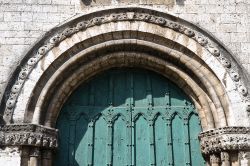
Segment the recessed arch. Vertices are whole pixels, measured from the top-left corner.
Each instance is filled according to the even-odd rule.
[[[84,71],[87,73],[86,71],[90,71],[90,77],[100,72],[109,68],[110,67],[128,66],[133,67],[133,66],[142,67],[146,67],[156,71],[161,74],[168,75],[170,78],[172,74],[176,80],[174,78],[173,82],[174,81],[182,87],[185,87],[186,83],[185,79],[189,80],[188,79],[188,77],[180,78],[182,76],[174,75],[170,68],[170,70],[166,72],[160,71],[154,68],[153,64],[158,65],[160,65],[160,61],[162,66],[165,63],[167,63],[162,60],[158,58],[154,58],[147,55],[134,52],[133,53],[127,52],[122,52],[120,53],[113,53],[110,57],[108,56],[102,56],[100,61],[99,62],[103,61],[104,65],[101,65],[101,69],[89,70],[88,68],[92,66],[98,66],[95,64],[91,64],[92,62],[89,65],[83,66],[83,69],[78,69],[79,72]],[[43,102],[43,98],[49,100],[47,101],[51,101],[50,97],[46,96],[43,95],[46,94],[50,94],[45,91],[50,91],[52,95],[53,94],[54,94],[52,89],[57,86],[49,82],[48,85],[52,87],[50,88],[46,87],[44,93],[41,93],[43,97],[37,100],[41,103]],[[83,81],[88,78],[88,74],[85,75],[80,73],[76,74],[78,72],[74,71],[71,72],[76,73],[70,77],[72,77],[78,77],[78,79]],[[206,99],[202,99],[200,105],[204,105],[203,106],[207,105],[206,111],[210,110],[210,106]],[[112,62],[108,63],[107,61],[109,61],[113,54],[113,58],[114,57],[118,56],[122,61],[116,62],[114,61],[115,57],[113,60],[113,65]],[[65,87],[72,83],[67,83],[66,79],[62,78],[60,79],[64,79],[65,85],[61,88],[69,90],[70,89]],[[82,82],[80,81],[74,81],[74,79],[75,78],[72,78],[68,80],[76,82],[75,83],[75,87],[78,87],[76,86]],[[126,55],[131,58],[126,60],[127,62],[132,61],[129,63],[124,63],[125,59],[123,61],[123,59],[125,55]],[[194,94],[193,98],[198,98],[201,92],[197,91],[196,92],[196,97]],[[146,60],[150,61],[151,65],[152,66],[147,66],[149,65],[141,61]],[[51,77],[50,81],[53,82],[61,82],[54,78]],[[63,97],[62,93],[55,97],[54,98],[56,99],[63,100],[67,99],[60,99],[59,95]],[[187,88],[187,93],[194,91],[190,88]],[[61,72],[69,70],[69,68],[65,68],[67,69],[60,69]],[[55,122],[55,119],[51,118],[52,117],[48,117],[45,119],[50,119]],[[71,62],[80,62],[80,60],[75,61],[73,58]],[[66,92],[68,93],[64,93],[67,97],[71,92]],[[40,110],[48,110],[45,108],[40,108]],[[60,78],[60,73],[58,73],[57,78]],[[212,114],[209,119],[213,120],[213,118]],[[35,118],[36,120],[34,120],[33,123],[38,123],[34,121],[38,120]],[[73,65],[69,65],[65,64],[65,66],[71,66]],[[53,101],[53,103],[57,103],[59,102]],[[51,108],[51,110],[55,110],[55,108]],[[212,120],[210,123],[213,124]],[[72,87],[71,91],[74,89]],[[59,108],[60,106],[62,104],[59,104]],[[204,98],[204,96],[202,97],[199,98]],[[173,66],[174,69],[174,65],[170,65]],[[161,68],[163,67],[164,70],[164,65]],[[40,116],[36,116],[34,117],[38,117]],[[184,73],[183,70],[182,73]],[[194,90],[194,85],[193,88]],[[41,104],[36,104],[39,105]]]
[[[114,8],[116,9],[98,11],[94,13],[81,16],[72,20],[58,28],[59,33],[56,34],[56,30],[52,30],[51,35],[42,39],[36,47],[32,48],[22,62],[23,67],[21,70],[17,69],[16,74],[6,90],[6,94],[7,98],[3,99],[8,101],[0,103],[5,108],[4,117],[6,123],[11,123],[11,120],[18,121],[22,121],[25,119],[19,119],[15,117],[23,117],[34,110],[26,110],[29,108],[38,108],[45,103],[38,104],[39,102],[31,103],[29,98],[33,99],[32,94],[36,88],[41,89],[40,92],[44,92],[44,87],[37,83],[49,80],[55,72],[60,72],[59,67],[55,65],[61,61],[64,63],[74,57],[77,49],[87,50],[87,48],[96,48],[103,43],[108,44],[105,46],[114,46],[116,41],[122,39],[124,40],[129,39],[133,46],[143,45],[150,41],[155,46],[162,46],[161,49],[170,51],[169,55],[174,52],[175,57],[174,67],[184,69],[184,67],[179,66],[184,64],[186,70],[191,72],[184,72],[187,76],[182,83],[191,78],[197,83],[204,87],[204,103],[210,107],[206,110],[212,115],[211,122],[215,119],[224,119],[220,122],[212,122],[218,127],[230,125],[234,125],[236,120],[231,117],[247,116],[246,112],[241,110],[236,113],[235,109],[240,106],[243,107],[247,106],[248,90],[245,85],[245,77],[241,69],[231,54],[217,41],[207,33],[191,24],[167,14],[144,8]],[[52,75],[47,74],[49,67],[55,69],[50,71]],[[204,106],[199,100],[197,107]],[[244,125],[249,121],[245,118],[247,120],[241,123]],[[65,59],[61,58],[64,53],[66,53]],[[187,55],[178,58],[179,54]],[[201,97],[197,94],[195,98]],[[39,96],[42,94],[33,93]],[[66,27],[70,24],[70,29]],[[165,59],[165,63],[170,61]],[[190,91],[195,91],[191,87]]]

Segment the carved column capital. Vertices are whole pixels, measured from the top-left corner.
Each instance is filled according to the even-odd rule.
[[[57,129],[49,128],[44,126],[32,124],[12,124],[8,125],[1,125],[0,128],[0,145],[3,146],[31,146],[43,148],[48,149],[52,149],[57,148],[58,144],[57,141],[57,137],[58,133]]]
[[[213,154],[220,153],[224,151],[245,150],[250,150],[250,127],[223,127],[225,128],[220,128],[207,131],[203,132],[199,135],[200,144],[201,146],[201,150],[204,155],[208,155]]]
[[[239,157],[240,165],[243,166],[249,166],[250,164],[250,151],[243,151],[239,152]]]
[[[36,148],[32,148],[30,152],[30,157],[41,157],[41,150],[39,148],[35,147]]]
[[[221,161],[224,162],[228,162],[230,159],[229,153],[225,152],[221,152]]]
[[[210,163],[213,165],[218,165],[220,162],[220,157],[217,155],[214,154],[210,155]]]
[[[42,151],[42,158],[45,159],[51,159],[52,157],[52,151],[50,150],[46,150],[48,149]]]
[[[239,159],[244,160],[250,160],[250,151],[243,151],[239,152]]]

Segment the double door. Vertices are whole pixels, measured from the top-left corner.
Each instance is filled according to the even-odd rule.
[[[140,166],[151,166],[155,165],[160,166],[174,165],[178,166],[191,165],[196,166],[205,165],[201,155],[197,136],[201,130],[198,116],[192,103],[180,88],[167,79],[155,73],[146,70],[124,69],[115,69],[106,72],[83,84],[72,94],[62,109],[57,122],[57,127],[59,130],[59,149],[56,158],[56,165],[65,166],[112,166],[125,166],[129,165]]]

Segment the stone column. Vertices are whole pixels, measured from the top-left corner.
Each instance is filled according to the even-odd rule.
[[[239,154],[239,160],[240,166],[250,166],[250,151],[241,151]]]
[[[210,160],[209,162],[210,166],[250,166],[250,127],[230,126],[214,129],[200,133],[199,138],[201,147],[201,151],[204,157],[205,155]]]
[[[42,156],[42,166],[52,166],[52,150],[46,150],[48,149],[44,150],[43,149]]]
[[[21,154],[21,166],[28,166],[29,164],[30,154],[29,156],[30,152],[30,148],[28,147],[24,147],[26,146],[22,147]]]
[[[57,137],[58,131],[57,129],[35,124],[10,124],[8,125],[4,125],[0,126],[0,146],[4,148],[2,151],[0,147],[0,166],[3,162],[6,166],[8,165],[15,166],[19,165],[24,166],[51,166],[52,161],[51,157],[52,150],[55,150],[58,146],[57,141]],[[3,154],[8,154],[8,153],[13,155],[3,156]],[[21,155],[20,152],[20,148],[21,150]]]
[[[220,157],[218,155],[214,154],[210,155],[210,165],[213,166],[220,166]]]
[[[36,148],[32,148],[30,154],[30,165],[28,166],[41,166],[41,150],[39,148],[35,147]]]
[[[230,166],[230,157],[228,152],[221,152],[221,160],[222,164],[220,165],[225,166]]]

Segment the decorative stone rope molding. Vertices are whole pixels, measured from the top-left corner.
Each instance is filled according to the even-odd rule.
[[[202,46],[208,50],[212,55],[216,57],[227,70],[235,84],[242,97],[243,101],[248,101],[249,99],[248,91],[241,78],[237,68],[233,61],[223,55],[222,51],[211,41],[206,37],[200,33],[186,26],[172,20],[167,17],[159,17],[160,14],[155,11],[151,11],[144,9],[133,8],[129,9],[121,9],[117,10],[110,14],[103,14],[102,16],[90,18],[76,22],[70,28],[66,28],[56,35],[48,40],[44,45],[39,48],[35,54],[30,57],[25,65],[21,69],[18,75],[12,88],[6,103],[5,109],[4,116],[6,123],[10,123],[17,100],[25,81],[27,80],[29,75],[41,58],[47,54],[50,50],[56,46],[62,41],[76,33],[80,31],[83,31],[90,27],[97,26],[103,24],[112,22],[125,21],[141,21],[150,23],[154,24],[171,29],[175,31],[183,34],[195,40]]]
[[[223,127],[225,128],[220,128],[203,132],[199,135],[199,137],[201,148],[202,153],[205,155],[218,153],[223,151],[240,150],[250,150],[250,127]]]
[[[45,127],[40,125],[30,124],[13,124],[11,125],[4,125],[0,126],[0,145],[3,146],[32,146],[51,149],[57,148],[58,145],[57,138],[58,131],[55,129]]]

